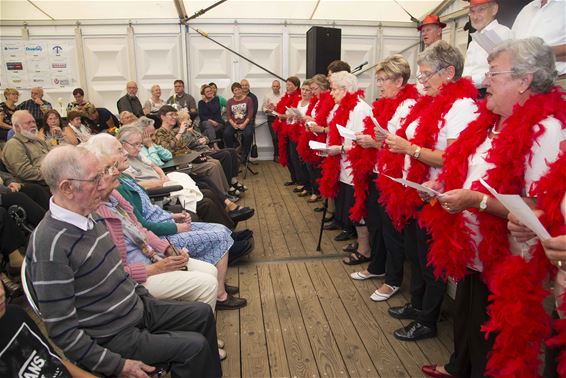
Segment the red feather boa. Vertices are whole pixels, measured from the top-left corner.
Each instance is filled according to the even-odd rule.
[[[350,210],[350,218],[354,221],[358,222],[365,217],[367,212],[366,205],[366,201],[369,190],[369,179],[377,160],[378,153],[378,149],[372,148],[363,148],[358,145],[354,145],[352,149],[348,152],[348,160],[351,164],[354,188],[354,196],[355,202],[353,206]],[[411,84],[407,84],[392,98],[383,98],[373,103],[373,114],[379,124],[386,128],[389,121],[393,116],[401,103],[408,99],[417,99],[419,95],[415,86]],[[364,134],[368,135],[375,139],[375,126],[370,117],[364,118]]]
[[[341,99],[333,118],[328,124],[328,146],[342,145],[343,139],[340,135],[336,126],[338,123],[346,128],[350,114],[364,95],[363,89],[353,93],[349,92]],[[331,156],[327,156],[322,165],[322,175],[319,181],[321,194],[327,198],[335,198],[338,192],[339,186],[340,164],[341,154]]]
[[[324,91],[317,97],[313,97],[307,111],[307,116],[311,116],[316,107],[315,120],[316,124],[320,126],[325,127],[327,123],[327,118],[335,103],[329,91]],[[326,133],[319,133],[316,135],[310,131],[306,130],[302,135],[297,146],[297,150],[302,160],[308,163],[315,164],[322,162],[322,157],[316,154],[310,147],[308,143],[312,140],[320,142],[326,142]]]
[[[433,149],[437,141],[439,132],[444,126],[444,116],[451,108],[455,101],[465,98],[477,99],[477,90],[471,81],[467,79],[461,79],[455,82],[446,83],[441,88],[439,94],[434,97],[424,96],[419,99],[403,122],[401,127],[396,134],[407,140],[406,129],[410,124],[418,119],[418,124],[414,136],[410,142],[421,147]],[[396,229],[401,230],[410,219],[415,217],[417,208],[423,203],[414,189],[404,187],[384,176],[386,175],[397,178],[403,176],[403,170],[405,154],[392,153],[389,149],[383,149],[378,160],[380,174],[376,180],[378,186],[380,190],[380,201],[385,207]],[[407,179],[414,182],[422,183],[428,180],[430,170],[430,166],[418,160],[411,157],[409,169],[407,175]]]
[[[566,225],[564,222],[564,216],[561,212],[560,206],[564,198],[566,190],[566,182],[564,179],[566,176],[566,152],[563,151],[557,161],[550,165],[548,173],[539,181],[534,189],[534,194],[537,199],[537,207],[545,212],[541,217],[541,221],[553,237],[566,234]],[[563,348],[558,357],[558,376],[562,377],[566,376],[566,319],[562,318],[555,321],[554,325],[557,335],[551,338],[547,343],[549,347],[559,347]],[[564,293],[559,293],[560,298],[556,298],[560,303],[558,309],[562,314],[566,313],[566,301],[564,297]],[[539,242],[536,252],[539,255],[544,256],[544,250]],[[553,277],[557,269],[551,265],[546,265]]]
[[[547,317],[541,305],[546,293],[541,283],[548,269],[548,263],[539,250],[528,263],[519,256],[513,256],[509,250],[507,220],[473,210],[478,216],[480,233],[483,237],[477,249],[484,268],[482,276],[492,294],[489,298],[491,302],[487,309],[490,319],[481,329],[486,332],[498,332],[486,369],[486,375],[497,377],[510,376],[529,377],[538,375],[540,344],[549,332]],[[516,105],[498,136],[493,139],[492,146],[486,158],[494,167],[487,171],[485,180],[498,192],[506,194],[520,194],[525,184],[524,177],[526,162],[531,153],[533,144],[546,129],[538,123],[552,115],[566,125],[565,104],[559,91],[555,89],[551,93],[532,95],[523,106]],[[426,206],[420,214],[421,223],[428,228],[433,238],[428,257],[438,278],[444,274],[458,280],[464,276],[467,266],[474,259],[474,246],[471,233],[461,213],[453,215],[447,213],[438,206]],[[444,191],[461,188],[468,174],[468,159],[485,140],[498,118],[487,110],[483,102],[480,106],[480,116],[463,131],[456,142],[446,150],[443,170],[437,181],[444,183]],[[487,194],[487,190],[478,182],[474,182],[471,189]]]
[[[282,166],[286,166],[288,161],[287,150],[287,139],[289,136],[289,128],[285,120],[279,119],[277,116],[272,125],[272,126],[278,137],[279,162]],[[296,107],[301,98],[300,94],[300,90],[295,90],[292,94],[286,93],[280,100],[276,106],[275,111],[279,114],[285,114],[288,107]]]

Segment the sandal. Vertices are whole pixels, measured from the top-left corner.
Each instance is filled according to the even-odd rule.
[[[389,284],[384,284],[392,290],[391,293],[380,293],[378,289],[374,291],[370,297],[371,300],[375,302],[385,301],[395,294],[399,291],[400,287],[388,285]]]
[[[344,259],[342,259],[342,262],[347,265],[357,265],[371,261],[371,258],[363,255],[357,251],[355,251],[349,256]]]
[[[343,252],[352,253],[356,251],[357,251],[358,247],[358,242],[352,242],[354,243],[350,243],[343,247],[342,250]]]

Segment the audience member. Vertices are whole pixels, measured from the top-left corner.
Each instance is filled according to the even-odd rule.
[[[35,87],[31,89],[31,99],[25,101],[21,103],[17,106],[17,110],[27,110],[33,117],[39,126],[43,120],[44,114],[47,110],[52,109],[52,107],[50,103],[43,99],[44,92],[41,87]]]
[[[118,117],[117,119],[108,109],[104,108],[97,108],[92,104],[87,104],[84,108],[84,114],[87,116],[83,118],[86,122],[93,133],[107,132],[113,134],[119,125]]]
[[[227,99],[224,96],[218,95],[218,90],[217,85],[213,82],[212,82],[208,84],[213,90],[214,94],[214,96],[219,98],[219,102],[221,107],[221,114],[224,114],[226,110],[227,103]]]
[[[273,123],[276,118],[273,113],[277,104],[280,100],[282,96],[280,91],[281,85],[279,80],[273,80],[271,88],[271,93],[267,94],[263,101],[262,108],[267,117],[267,121],[270,133],[272,138],[274,154],[272,159],[277,163],[279,154],[278,151],[277,135],[273,128]]]
[[[42,163],[42,172],[53,194],[49,211],[44,220],[35,230],[26,257],[29,263],[29,278],[34,290],[41,315],[51,339],[72,360],[92,371],[109,376],[144,376],[155,371],[155,367],[146,364],[170,368],[172,377],[202,376],[221,377],[221,371],[218,353],[215,320],[210,306],[203,303],[167,302],[154,299],[144,287],[136,284],[121,267],[122,260],[102,219],[92,213],[100,204],[102,195],[111,184],[112,164],[103,164],[91,153],[80,147],[62,146],[51,151]]]
[[[44,117],[43,126],[40,127],[38,133],[38,138],[46,142],[47,146],[57,146],[63,144],[78,144],[73,142],[77,139],[74,136],[70,137],[62,130],[66,129],[63,127],[60,115],[56,110],[52,109],[45,113]]]
[[[227,117],[229,125],[226,126],[224,133],[224,143],[226,147],[233,148],[237,130],[242,132],[242,144],[240,153],[243,160],[246,160],[251,148],[253,137],[253,127],[252,120],[254,107],[252,99],[244,94],[240,83],[236,82],[232,84],[231,89],[234,96],[228,100],[227,107]]]
[[[156,114],[162,106],[167,103],[161,98],[161,89],[159,85],[156,84],[151,87],[150,91],[152,96],[144,103],[143,112],[146,116],[150,114]]]
[[[137,120],[139,118],[132,113],[128,111],[124,111],[119,114],[119,120],[121,125],[123,126],[131,123]]]
[[[199,127],[201,131],[210,141],[223,138],[225,124],[221,114],[221,105],[218,97],[214,95],[214,89],[209,85],[204,84],[201,88],[202,99],[198,102],[199,123]],[[214,142],[215,149],[218,149],[218,143]]]
[[[469,45],[466,54],[463,76],[470,78],[476,87],[483,89],[483,96],[485,93],[485,89],[481,87],[485,72],[489,69],[487,61],[488,52],[473,37],[486,37],[487,33],[494,33],[499,39],[504,40],[512,38],[513,34],[510,29],[503,25],[499,24],[496,18],[499,8],[498,0],[471,0],[469,11],[471,23],[476,32],[471,34],[472,40]]]
[[[84,113],[86,105],[93,105],[89,103],[91,102],[86,101],[85,96],[85,94],[82,88],[75,88],[72,93],[74,98],[75,98],[75,101],[71,102],[67,105],[67,113],[71,111],[75,111],[79,112]]]
[[[70,144],[77,145],[85,142],[92,136],[91,132],[89,128],[82,124],[81,119],[81,113],[76,111],[71,111],[67,114],[68,124],[64,131],[66,139],[70,141]]]
[[[37,125],[35,120],[31,114],[26,110],[19,110],[14,113],[12,119],[15,136],[8,141],[5,146],[3,152],[3,160],[9,172],[19,181],[23,183],[30,182],[45,185],[43,178],[40,171],[40,165],[42,160],[49,151],[49,147],[44,141],[39,139]]]
[[[19,92],[14,88],[6,88],[4,91],[5,102],[0,103],[0,111],[3,115],[0,119],[0,141],[7,141],[8,132],[12,129],[12,123],[11,119],[14,113],[17,109],[16,104],[18,100],[19,96]]]
[[[117,108],[120,115],[123,111],[127,111],[138,117],[140,117],[144,115],[143,109],[140,101],[137,96],[138,88],[136,81],[128,81],[126,88],[127,93],[117,101]]]
[[[244,79],[240,81],[240,83],[242,87],[242,91],[244,95],[251,98],[252,99],[253,109],[253,110],[252,118],[250,122],[255,128],[255,121],[258,109],[258,100],[256,95],[250,91],[250,85],[248,80]]]
[[[192,120],[196,119],[198,115],[197,103],[193,96],[185,92],[185,85],[183,80],[174,80],[174,94],[167,100],[167,104],[172,105],[176,110],[180,110],[184,109],[188,111]]]

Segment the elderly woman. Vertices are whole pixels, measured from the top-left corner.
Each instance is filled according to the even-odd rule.
[[[350,164],[347,160],[347,153],[352,149],[352,140],[341,137],[336,125],[340,125],[352,131],[357,132],[363,130],[363,120],[371,114],[371,108],[363,99],[363,91],[358,89],[357,79],[353,74],[343,71],[330,74],[331,92],[335,105],[327,118],[328,130],[327,138],[328,154],[323,163],[320,190],[322,195],[327,198],[335,198],[335,217],[331,227],[326,226],[326,229],[342,228],[342,232],[334,238],[338,241],[344,241],[355,237],[354,227],[349,217],[349,209],[353,203],[353,190],[352,172]],[[363,262],[358,260],[369,261],[369,245],[364,243],[368,250],[360,250],[356,257],[349,257],[342,261],[348,264]],[[360,238],[367,238],[367,231],[365,227]]]
[[[552,49],[538,37],[522,40],[509,40],[496,47],[488,56],[489,68],[483,83],[487,90],[486,102],[481,104],[479,117],[461,134],[459,140],[447,149],[442,174],[427,185],[444,193],[437,199],[441,206],[427,206],[422,220],[432,233],[432,241],[429,259],[434,266],[437,277],[444,274],[459,281],[456,297],[455,336],[455,355],[449,364],[438,371],[459,376],[499,376],[538,375],[540,344],[549,333],[547,318],[541,303],[546,295],[543,289],[544,278],[548,271],[540,257],[524,244],[509,236],[506,225],[507,210],[491,196],[479,180],[483,180],[499,193],[520,195],[530,202],[540,191],[540,179],[559,155],[560,145],[566,138],[563,94],[553,84],[557,76]],[[552,186],[563,184],[563,176],[559,176]],[[433,374],[438,372],[435,366],[427,367]],[[480,328],[489,332],[487,338],[481,334]],[[509,306],[513,306],[512,316],[509,316]]]
[[[225,126],[225,122],[222,118],[220,100],[215,94],[215,90],[211,85],[204,84],[201,88],[202,99],[198,103],[198,108],[200,124],[199,125],[201,131],[211,140],[219,139],[222,140]],[[218,144],[214,141],[214,148],[218,150]]]
[[[103,154],[111,155],[117,158],[117,168],[121,174],[119,178],[120,184],[117,190],[129,203],[132,207],[133,213],[142,226],[179,249],[187,248],[191,257],[215,265],[218,271],[218,278],[217,309],[237,309],[245,306],[247,302],[244,298],[237,298],[227,293],[225,285],[226,272],[228,264],[228,251],[234,242],[229,229],[221,225],[196,222],[192,223],[187,213],[171,214],[152,204],[144,189],[136,183],[134,179],[124,173],[128,169],[129,161],[127,157],[128,153],[122,147],[119,141],[107,134],[100,134],[86,145],[94,146]],[[234,293],[238,290],[232,287],[227,290]]]
[[[45,141],[48,145],[55,146],[63,144],[74,144],[75,138],[71,138],[68,134],[64,132],[64,128],[62,125],[61,118],[59,114],[56,110],[52,109],[44,113],[44,118],[43,125],[39,128],[38,132],[38,136],[41,140]]]
[[[3,118],[0,118],[0,141],[6,141],[8,132],[12,129],[12,122],[11,120],[12,116],[16,110],[16,104],[18,101],[19,96],[19,92],[14,88],[6,88],[4,91],[5,102],[0,103],[0,107],[3,114]]]
[[[408,83],[410,76],[410,67],[403,55],[391,55],[376,66],[376,82],[380,99],[373,103],[373,117],[383,129],[378,131],[371,117],[364,120],[364,131],[356,134],[356,146],[347,154],[352,166],[355,202],[350,212],[352,219],[357,222],[364,218],[368,228],[372,259],[366,270],[352,273],[351,277],[356,280],[362,280],[378,277],[386,277],[383,285],[371,295],[371,299],[375,301],[387,300],[395,288],[400,287],[403,279],[404,263],[405,258],[403,233],[396,230],[383,205],[379,203],[380,195],[375,182],[379,173],[379,168],[388,164],[385,158],[378,163],[379,151],[382,147],[386,133],[396,133],[402,121],[410,111],[418,98],[418,92],[414,85]]]
[[[156,114],[162,106],[167,103],[161,98],[161,89],[159,85],[153,84],[150,89],[151,97],[145,102],[143,107],[143,111],[145,115],[152,114],[150,113]]]
[[[133,122],[138,119],[132,112],[126,111],[122,111],[119,115],[119,121],[122,126],[125,125],[129,124]]]
[[[430,238],[425,229],[419,226],[420,211],[422,203],[415,190],[401,185],[387,177],[402,177],[417,183],[422,183],[437,177],[443,165],[443,151],[457,139],[460,133],[477,117],[475,99],[478,92],[470,80],[461,78],[464,63],[462,54],[443,40],[434,43],[417,56],[420,73],[417,78],[427,94],[419,99],[396,132],[388,134],[385,140],[387,148],[380,153],[387,163],[380,171],[378,186],[381,192],[380,200],[384,205],[395,227],[404,232],[405,252],[411,263],[411,301],[403,306],[390,308],[389,314],[395,318],[415,320],[408,325],[394,332],[395,337],[402,340],[412,341],[436,336],[437,330],[436,326],[446,288],[445,280],[435,278],[433,271],[434,265],[427,264],[428,247]],[[378,299],[383,300],[388,298],[400,289],[396,286],[384,285],[374,293]]]
[[[287,166],[291,177],[291,181],[285,183],[284,186],[289,186],[294,185],[299,181],[293,165],[289,163],[289,151],[290,147],[288,144],[288,129],[287,116],[286,114],[287,108],[295,108],[301,99],[299,90],[300,84],[299,78],[295,76],[292,76],[286,79],[286,92],[276,106],[274,112],[277,117],[273,123],[273,128],[278,137],[279,163],[283,166]]]
[[[77,111],[72,111],[67,114],[68,123],[67,127],[64,129],[65,139],[69,141],[70,144],[77,145],[86,142],[91,136],[91,130],[86,126],[82,124],[81,118],[82,114]]]

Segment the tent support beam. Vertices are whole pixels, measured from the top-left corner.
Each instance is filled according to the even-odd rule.
[[[320,3],[320,0],[317,0],[313,10],[309,18],[309,20],[312,20],[317,10]]]
[[[27,0],[28,2],[29,3],[42,13],[48,17],[53,21],[55,21],[55,19],[43,10],[37,5],[30,0]]]

